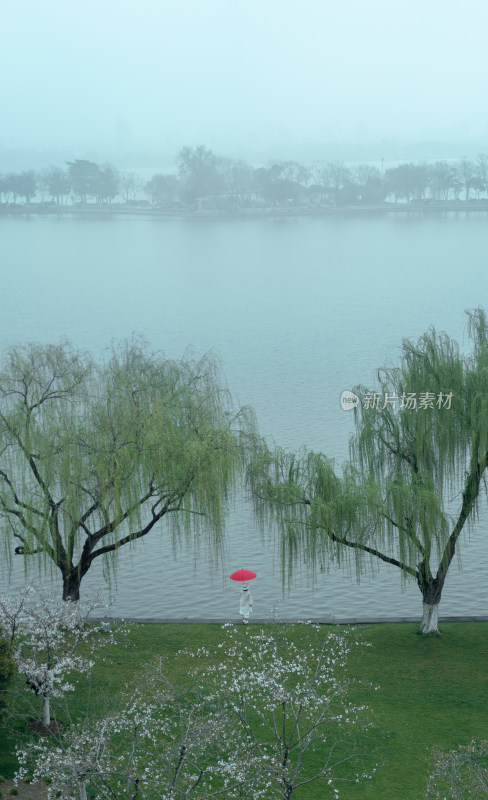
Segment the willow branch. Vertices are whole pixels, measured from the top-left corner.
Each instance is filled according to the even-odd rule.
[[[360,549],[384,561],[385,562],[396,566],[410,574],[417,579],[418,577],[418,571],[392,557],[385,555],[379,551],[364,544],[357,542],[350,541],[331,532],[321,526],[317,526],[323,528],[331,540],[338,543],[354,549]]]
[[[20,511],[16,509],[10,509],[3,504],[2,511],[5,513],[11,514],[17,517],[23,525],[24,529],[32,534],[42,547],[41,552],[47,552],[54,562],[55,564],[59,565],[54,548],[44,539],[41,536],[38,530],[34,526],[30,525]],[[14,535],[24,541],[19,533]],[[32,553],[28,552],[25,554],[28,555]]]
[[[107,552],[113,552],[125,544],[145,536],[164,515],[166,512],[176,510],[168,507],[168,502],[153,518],[147,525],[136,533],[129,534],[121,539],[90,553],[89,558],[90,563],[95,558]]]
[[[0,476],[3,477],[4,481],[9,487],[12,493],[15,504],[22,508],[38,515],[42,517],[44,516],[40,510],[20,500],[12,483],[7,474],[2,470],[0,470]]]
[[[462,495],[463,499],[461,509],[455,526],[445,546],[437,575],[440,580],[444,581],[448,571],[451,562],[454,555],[457,541],[473,507],[479,494],[480,486],[482,478],[488,463],[488,453],[486,453],[481,462],[477,461],[470,472],[467,476],[465,484],[465,488]]]

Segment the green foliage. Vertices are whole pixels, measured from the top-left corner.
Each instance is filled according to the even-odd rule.
[[[7,704],[7,697],[6,692],[13,679],[16,672],[15,664],[11,655],[11,647],[9,641],[5,638],[4,638],[0,628],[0,720],[1,720]]]
[[[249,409],[234,411],[229,394],[222,386],[215,361],[208,357],[195,361],[170,361],[134,341],[116,348],[108,362],[97,364],[87,355],[74,351],[67,345],[12,348],[0,380],[0,515],[5,523],[3,540],[8,553],[13,534],[21,543],[16,552],[28,555],[37,551],[53,561],[63,574],[66,595],[71,594],[96,557],[105,556],[108,575],[115,569],[114,551],[148,533],[165,517],[175,541],[194,532],[205,535],[206,541],[218,547],[222,537],[226,507],[255,436],[254,417]]]
[[[275,519],[280,529],[283,575],[290,575],[296,561],[303,560],[312,570],[326,569],[329,560],[355,565],[358,576],[379,559],[400,568],[404,577],[414,577],[427,604],[437,604],[462,529],[476,519],[482,482],[488,463],[488,324],[485,312],[480,308],[468,314],[473,349],[470,355],[461,354],[457,343],[432,329],[416,343],[404,339],[399,366],[378,369],[376,389],[354,388],[361,401],[355,409],[357,431],[350,444],[351,463],[344,465],[342,477],[335,473],[333,462],[321,453],[302,451],[295,455],[263,445],[257,452],[248,474],[256,509],[262,524]],[[409,407],[409,398],[416,398],[419,407]],[[461,498],[455,508],[452,497]]]

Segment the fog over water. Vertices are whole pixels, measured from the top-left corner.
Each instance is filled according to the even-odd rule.
[[[327,157],[327,144],[368,144],[428,140],[469,143],[487,141],[488,113],[484,100],[487,65],[486,35],[488,7],[477,0],[430,0],[398,0],[393,4],[384,0],[351,0],[347,4],[306,0],[299,4],[274,0],[229,3],[224,0],[186,0],[182,3],[154,0],[132,2],[84,0],[82,5],[55,0],[2,1],[3,40],[0,55],[2,120],[0,146],[10,151],[20,148],[58,150],[70,157],[115,158],[123,154],[150,150],[173,157],[182,145],[204,144],[228,156],[252,159]],[[338,149],[333,157],[345,158]],[[462,157],[463,149],[451,157]]]
[[[376,218],[167,221],[146,219],[0,218],[1,262],[15,265],[4,273],[1,301],[0,355],[14,342],[56,342],[67,336],[75,345],[103,358],[111,342],[137,332],[170,357],[181,357],[189,346],[197,356],[211,350],[221,359],[223,373],[237,402],[255,408],[261,432],[286,448],[307,447],[325,452],[340,466],[348,456],[348,439],[353,430],[352,415],[340,410],[340,393],[359,383],[372,384],[376,367],[397,359],[403,336],[418,338],[431,324],[468,346],[464,308],[473,308],[487,297],[486,216],[460,213],[434,217],[380,216]],[[374,579],[365,577],[358,588],[354,577],[334,568],[318,579],[315,591],[310,578],[298,569],[289,594],[282,598],[280,571],[273,531],[262,542],[248,500],[240,498],[228,521],[226,550],[221,564],[214,563],[204,548],[197,557],[179,550],[175,561],[165,527],[130,549],[120,551],[119,589],[114,596],[113,613],[135,616],[234,618],[238,610],[236,588],[227,577],[235,569],[246,565],[259,573],[253,589],[257,613],[266,613],[274,606],[287,616],[384,617],[419,616],[420,592],[412,583],[402,595],[399,571],[382,564]],[[442,615],[486,615],[488,552],[485,511],[470,537],[462,536],[462,574],[453,563],[443,594]],[[104,580],[98,563],[84,580],[82,591]],[[16,558],[14,585],[23,580],[20,559]]]

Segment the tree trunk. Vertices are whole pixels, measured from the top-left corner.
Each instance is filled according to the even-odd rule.
[[[80,780],[79,788],[80,790],[80,800],[87,800],[86,783],[84,780]]]
[[[47,727],[49,727],[51,722],[50,713],[50,700],[49,696],[43,695],[43,724]]]
[[[444,583],[444,578],[431,578],[421,586],[423,601],[423,614],[420,629],[423,634],[434,633],[439,633],[438,626],[439,605],[441,598],[442,590]]]
[[[438,626],[438,621],[439,603],[429,603],[423,602],[423,614],[420,629],[423,634],[434,633],[439,633]]]
[[[72,570],[66,574],[63,572],[63,600],[79,601],[80,597],[80,590],[81,578],[76,570]]]

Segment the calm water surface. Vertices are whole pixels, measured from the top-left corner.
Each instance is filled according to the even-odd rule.
[[[398,358],[402,337],[419,337],[431,324],[467,345],[465,309],[488,304],[487,216],[393,217],[331,219],[162,221],[146,219],[0,218],[0,267],[2,276],[0,354],[12,343],[69,341],[103,358],[111,341],[141,333],[154,349],[162,349],[168,357],[180,358],[189,347],[197,357],[210,350],[220,357],[225,377],[237,403],[254,406],[261,432],[288,449],[303,446],[323,451],[340,465],[348,456],[348,440],[353,430],[352,415],[340,410],[340,392],[359,383],[372,384],[376,367]],[[227,550],[218,566],[202,546],[199,553],[174,550],[165,530],[121,551],[118,587],[113,592],[112,613],[138,617],[238,617],[238,586],[227,579],[231,571],[245,565],[259,573],[252,586],[256,613],[266,614],[274,607],[285,616],[383,617],[418,616],[421,595],[412,583],[403,594],[399,572],[385,564],[358,586],[354,577],[332,568],[313,584],[299,569],[283,598],[274,532],[261,539],[247,501],[242,496],[228,516]],[[487,614],[488,541],[485,512],[476,527],[461,543],[462,573],[453,565],[443,593],[442,611],[446,616]],[[83,589],[103,583],[101,563],[84,580]],[[11,576],[11,586],[24,581],[20,557]],[[6,570],[0,586],[9,586]]]

